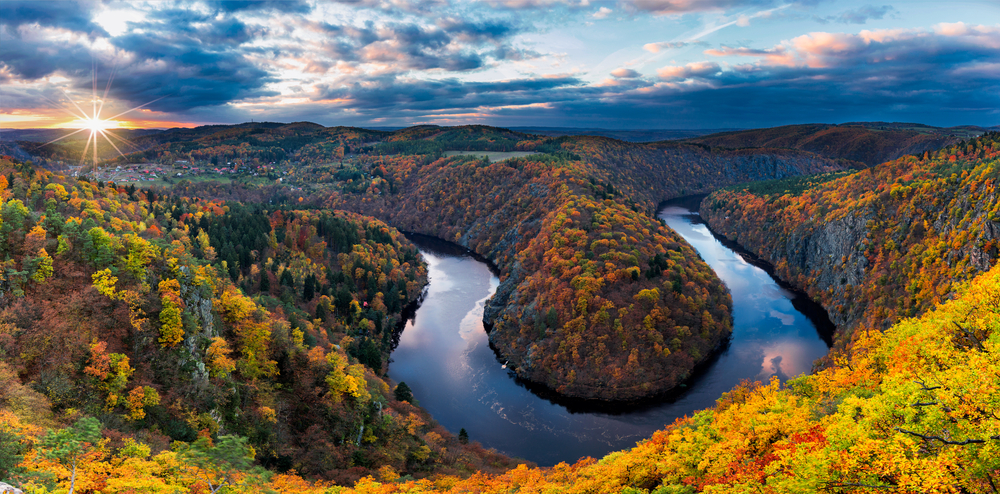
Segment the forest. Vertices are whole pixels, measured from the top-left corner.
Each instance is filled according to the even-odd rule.
[[[413,397],[386,382],[385,365],[404,307],[416,300],[426,282],[426,269],[415,248],[396,230],[375,219],[339,211],[313,211],[201,200],[82,179],[69,179],[5,157],[0,178],[0,251],[5,259],[2,280],[4,307],[0,314],[0,403],[5,415],[0,430],[0,477],[46,492],[64,484],[63,471],[80,493],[108,489],[107,465],[82,466],[77,460],[94,457],[85,442],[106,451],[130,448],[179,458],[236,454],[232,461],[344,483],[354,481],[387,465],[401,472],[488,470],[511,461],[476,445],[464,445],[411,403]],[[17,424],[38,428],[68,425],[53,434],[52,456],[38,456],[39,468],[16,468],[26,447]],[[151,492],[147,486],[118,484],[111,492]]]
[[[794,149],[812,152],[833,159],[848,160],[860,168],[873,166],[910,154],[920,154],[926,151],[932,151],[957,143],[961,140],[983,133],[986,129],[970,126],[943,128],[917,124],[878,122],[853,122],[836,125],[830,124],[803,124],[751,130],[726,132],[693,138],[687,142],[732,149],[764,147]]]
[[[169,188],[181,195],[243,202],[294,203],[310,207],[348,210],[380,219],[397,228],[438,237],[465,246],[493,261],[501,270],[503,285],[486,310],[491,340],[519,376],[569,397],[605,400],[636,400],[668,391],[683,381],[724,342],[731,328],[729,297],[716,277],[685,242],[651,216],[660,200],[742,182],[840,170],[844,164],[808,152],[776,149],[716,151],[702,145],[663,143],[638,144],[593,137],[547,138],[486,126],[439,127],[420,126],[389,132],[298,123],[284,125],[259,123],[171,131],[144,137],[146,149],[111,161],[117,166],[154,159],[157,163],[226,163],[237,176],[231,184],[199,179],[182,180]],[[450,151],[534,151],[534,155],[494,162],[473,156],[445,156]],[[228,270],[237,256],[246,270],[248,247],[225,252]],[[277,150],[284,154],[273,163],[268,161]]]
[[[803,185],[799,179],[732,187],[712,194],[702,203],[702,214],[714,229],[750,249],[774,265],[781,277],[801,288],[826,307],[834,321],[849,335],[852,328],[866,325],[884,328],[901,319],[917,315],[950,298],[956,286],[991,268],[997,259],[1000,236],[1000,208],[996,191],[1000,135],[991,133],[932,152],[908,156],[861,171],[820,176]]]
[[[722,149],[702,144],[669,142],[636,144],[595,137],[542,137],[486,127],[419,127],[388,132],[297,123],[218,126],[143,136],[146,148],[111,163],[162,161],[271,163],[278,181],[184,181],[172,187],[140,187],[66,176],[8,156],[0,160],[0,459],[0,478],[28,492],[316,492],[611,492],[643,493],[744,492],[995,492],[1000,478],[1000,420],[996,416],[1000,314],[1000,268],[995,268],[1000,221],[995,186],[1000,135],[991,134],[866,168],[845,160],[796,149]],[[499,267],[501,285],[485,309],[491,342],[519,376],[569,397],[632,401],[674,388],[723,343],[732,329],[731,300],[726,288],[688,243],[652,215],[662,199],[713,191],[700,208],[710,226],[773,264],[777,274],[824,305],[838,326],[837,347],[811,374],[783,382],[746,382],[718,399],[715,407],[679,419],[632,449],[544,469],[491,451],[436,424],[403,384],[386,378],[388,358],[406,308],[418,299],[427,281],[426,265],[401,230],[432,235],[470,248]],[[444,156],[446,150],[533,151],[538,154],[494,162],[477,156]],[[890,138],[900,150],[910,145],[908,134]]]

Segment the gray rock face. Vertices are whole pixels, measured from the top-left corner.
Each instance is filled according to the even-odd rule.
[[[822,218],[803,218],[782,215],[780,206],[771,207],[771,213],[743,210],[739,204],[730,204],[717,210],[705,206],[712,198],[703,203],[701,214],[713,230],[740,244],[777,268],[775,274],[821,303],[839,329],[850,331],[862,321],[873,302],[859,296],[864,291],[887,306],[913,294],[904,267],[920,263],[948,266],[946,278],[930,280],[937,287],[954,289],[955,283],[968,280],[990,269],[997,260],[996,250],[984,247],[996,244],[1000,236],[1000,224],[992,216],[999,198],[995,193],[973,200],[966,184],[931,195],[914,196],[883,194],[868,202],[854,207],[841,217],[824,222]],[[922,257],[924,237],[930,230],[940,241],[933,258]],[[901,312],[894,317],[865,321],[885,329],[901,317],[918,314]],[[930,308],[927,298],[912,310]],[[880,255],[894,260],[879,266]],[[946,299],[949,295],[946,291],[938,294]],[[958,238],[964,239],[960,244],[953,241]],[[886,245],[873,245],[878,240]]]
[[[4,482],[0,482],[0,494],[23,494],[23,491],[11,485]]]
[[[205,366],[203,353],[201,349],[205,346],[205,342],[218,335],[214,325],[213,304],[211,298],[203,295],[203,287],[197,286],[190,283],[190,274],[187,267],[181,267],[180,293],[185,305],[184,313],[194,318],[198,331],[194,332],[187,331],[183,343],[192,359],[194,366],[192,373],[192,378],[206,383],[209,377]]]

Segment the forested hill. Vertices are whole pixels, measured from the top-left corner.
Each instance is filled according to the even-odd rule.
[[[993,266],[1000,252],[1000,199],[997,192],[997,181],[1000,176],[1000,133],[989,134],[920,156],[909,156],[855,173],[739,186],[713,193],[702,204],[702,214],[713,228],[773,263],[779,275],[807,292],[827,308],[833,321],[843,328],[865,327],[882,328],[904,317],[913,317],[951,297],[956,287]]]
[[[324,205],[374,215],[397,227],[455,241],[493,260],[502,269],[502,284],[486,309],[491,341],[519,376],[569,396],[624,401],[648,396],[674,388],[729,335],[731,299],[716,276],[685,241],[653,217],[656,205],[663,199],[699,192],[746,180],[782,177],[838,169],[836,163],[801,151],[713,151],[694,145],[626,143],[604,138],[577,137],[517,141],[512,148],[538,153],[494,162],[471,156],[445,157],[429,146],[448,141],[495,149],[510,145],[512,134],[481,128],[421,130],[424,140],[382,142],[374,150],[392,144],[393,155],[361,156],[349,165],[360,174],[349,180],[340,168],[306,175],[329,180]]]
[[[729,150],[669,141],[639,144],[601,137],[582,136],[557,138],[545,143],[543,149],[556,149],[574,154],[589,165],[589,174],[620,189],[628,197],[655,207],[663,199],[707,192],[729,184],[781,178],[844,169],[846,164],[827,159],[810,152],[772,148]]]
[[[302,123],[286,124],[255,123],[170,131],[145,138],[160,143],[112,162],[116,167],[131,168],[150,160],[185,177],[172,189],[180,195],[261,201],[292,200],[373,215],[397,227],[458,242],[493,260],[503,272],[503,283],[485,311],[493,343],[519,376],[570,396],[608,400],[631,400],[670,390],[687,377],[696,364],[708,358],[730,332],[729,298],[719,280],[688,244],[652,216],[659,201],[686,194],[701,193],[735,183],[835,170],[842,166],[812,153],[794,150],[714,150],[702,145],[670,143],[629,143],[601,137],[542,137],[485,126],[440,127],[422,126],[385,132]],[[230,186],[203,180],[205,173],[235,180]],[[483,157],[451,155],[457,152],[490,155],[495,162]]]
[[[806,124],[720,133],[689,139],[683,142],[697,143],[711,146],[735,149],[746,148],[782,148],[808,151],[833,159],[844,159],[872,166],[910,154],[920,154],[926,151],[932,151],[984,133],[989,129],[971,126],[947,128],[934,127],[918,124],[908,124],[877,122],[858,122],[838,125],[824,124]]]
[[[1000,256],[1000,206],[996,191],[1000,136],[993,134],[860,171],[839,171],[836,163],[804,151],[723,150],[688,144],[626,144],[599,138],[539,138],[481,127],[410,129],[412,138],[393,139],[391,133],[292,124],[260,129],[238,127],[206,130],[196,141],[166,142],[104,168],[106,174],[149,160],[180,173],[226,163],[209,182],[193,172],[167,190],[69,178],[8,158],[0,159],[0,430],[0,477],[32,492],[172,492],[405,493],[611,492],[632,494],[714,492],[995,492],[1000,476],[999,362],[1000,268],[987,269]],[[712,225],[773,262],[778,273],[825,303],[835,321],[855,328],[822,370],[787,382],[747,383],[720,397],[715,407],[678,420],[630,450],[542,469],[520,464],[452,436],[383,379],[389,334],[403,304],[415,297],[427,275],[412,246],[391,225],[453,240],[491,258],[503,270],[501,287],[488,308],[493,341],[523,376],[576,396],[622,398],[668,389],[728,334],[729,294],[688,244],[650,215],[658,194],[666,198],[756,177],[784,179],[734,187],[708,196],[701,209]],[[445,155],[461,145],[499,159]],[[212,196],[244,197],[245,203],[221,202]]]
[[[442,474],[417,480],[389,465],[347,486],[304,480],[293,473],[268,472],[251,467],[232,436],[221,436],[215,444],[204,438],[192,446],[177,444],[165,450],[141,435],[120,436],[81,419],[75,426],[47,432],[34,421],[40,397],[13,378],[0,379],[0,470],[0,478],[13,479],[31,492],[53,492],[38,487],[67,486],[72,462],[79,487],[97,492],[204,492],[225,482],[228,493],[277,492],[295,494],[511,493],[586,493],[669,494],[703,492],[754,492],[777,493],[878,491],[896,493],[931,492],[994,493],[1000,466],[1000,425],[996,409],[1000,396],[997,334],[1000,330],[1000,266],[956,288],[954,300],[939,305],[918,318],[905,320],[884,331],[858,331],[853,352],[814,374],[801,376],[786,383],[746,383],[721,396],[716,406],[677,420],[632,449],[549,468],[515,467],[502,473]],[[427,433],[427,451],[443,455],[457,447]],[[61,444],[76,446],[72,454],[54,448]],[[419,430],[422,425],[411,416],[409,426]]]
[[[165,492],[127,472],[117,484],[108,484],[108,464],[98,462],[72,476],[69,471],[74,438],[105,437],[101,450],[159,455],[173,469],[196,465],[200,455],[224,454],[241,465],[257,462],[275,470],[350,483],[383,467],[419,476],[434,472],[502,469],[514,465],[509,459],[460,442],[415,406],[406,390],[394,393],[384,376],[392,340],[404,306],[418,298],[426,279],[426,270],[415,247],[382,221],[348,212],[220,202],[61,176],[0,156],[0,258],[4,259],[0,288],[0,479],[51,489],[75,477],[77,492]],[[52,446],[23,437],[50,426],[68,435]],[[179,477],[195,479],[206,472],[186,471]],[[54,456],[23,456],[25,451],[47,452]]]

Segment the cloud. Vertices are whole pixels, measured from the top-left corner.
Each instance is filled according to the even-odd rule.
[[[213,0],[206,2],[209,7],[230,13],[235,12],[262,11],[275,11],[287,13],[305,14],[313,10],[306,1],[300,0]]]
[[[267,84],[274,81],[274,77],[238,51],[224,49],[225,45],[205,48],[196,41],[185,37],[157,36],[132,34],[115,38],[114,42],[119,48],[128,50],[133,56],[132,63],[122,69],[111,88],[113,96],[137,105],[163,97],[149,108],[162,111],[184,111],[195,107],[220,105],[244,98],[260,97],[276,93],[263,89]]]
[[[483,3],[495,7],[515,10],[526,9],[542,9],[560,6],[575,8],[590,6],[590,0],[479,0]]]
[[[723,46],[719,49],[705,50],[706,54],[714,56],[756,57],[765,65],[804,66],[813,68],[844,67],[863,70],[873,66],[909,68],[915,62],[950,64],[975,59],[992,59],[1000,56],[1000,27],[984,26],[969,26],[962,23],[936,25],[933,31],[909,29],[864,30],[856,34],[817,32],[799,36],[768,49],[735,48]]]
[[[613,10],[603,6],[591,16],[596,19],[605,19],[614,11]]]
[[[677,49],[689,46],[695,45],[708,46],[707,43],[701,42],[693,42],[678,41],[674,42],[668,42],[648,43],[643,46],[643,49],[652,53],[658,53],[663,50],[670,49]]]
[[[636,10],[654,13],[660,15],[671,15],[710,11],[726,11],[732,9],[755,7],[771,7],[777,4],[784,3],[771,0],[634,0],[631,4]]]
[[[731,25],[744,25],[786,6],[805,3],[780,0],[640,0],[633,4],[625,1],[489,0],[471,4],[449,0],[340,0],[337,5],[312,0],[229,2],[206,0],[176,0],[148,3],[111,35],[95,25],[90,11],[108,13],[108,3],[64,2],[25,3],[0,0],[0,77],[8,104],[59,96],[56,75],[70,79],[66,84],[90,94],[92,67],[96,60],[100,88],[117,60],[119,72],[111,95],[133,106],[160,98],[151,108],[172,113],[172,117],[217,122],[251,117],[336,123],[395,125],[413,122],[519,124],[618,127],[745,127],[810,121],[891,120],[927,121],[934,118],[961,123],[1000,115],[1000,27],[948,22],[924,29],[882,29],[853,32],[812,32],[763,46],[710,46],[697,37]],[[648,43],[642,47],[653,54],[702,46],[704,57],[689,49],[677,54],[681,59],[655,71],[619,62],[594,72],[611,74],[599,81],[569,73],[546,78],[549,43],[532,44],[530,33],[559,38],[561,22],[582,24],[604,14],[604,26],[620,13],[668,15],[726,10],[700,34],[683,40]],[[850,24],[893,15],[896,9],[885,6],[855,8],[820,21]],[[571,57],[561,70],[580,69]]]
[[[681,66],[667,66],[662,68],[657,71],[657,75],[662,79],[667,80],[701,78],[717,74],[721,71],[721,67],[717,63],[711,62],[694,62]]]
[[[92,66],[92,58],[90,48],[83,43],[58,40],[48,36],[46,30],[35,31],[25,35],[6,26],[0,26],[0,37],[3,41],[0,45],[0,67],[13,78],[20,80],[36,80],[60,72],[68,76],[89,77]]]
[[[820,17],[813,17],[818,21],[822,23],[829,23],[833,22],[847,24],[866,24],[868,20],[880,20],[887,16],[892,16],[899,13],[896,9],[889,5],[885,5],[878,7],[868,5],[857,9],[844,11],[836,15]]]
[[[452,37],[464,42],[483,42],[490,41],[495,42],[504,40],[520,32],[521,28],[506,20],[474,21],[451,16],[442,18],[436,21],[436,25]]]
[[[323,97],[339,98],[336,108],[358,110],[355,114],[339,113],[341,119],[355,119],[356,123],[392,115],[381,124],[416,122],[459,123],[448,118],[461,118],[499,125],[518,125],[529,119],[535,125],[565,125],[570,115],[575,125],[612,128],[631,127],[710,128],[764,126],[806,122],[838,122],[864,120],[929,121],[945,126],[966,123],[995,124],[1000,117],[1000,28],[955,23],[938,25],[931,29],[862,31],[858,33],[813,33],[793,38],[770,48],[724,48],[708,51],[734,59],[729,63],[705,61],[660,68],[658,81],[646,81],[624,67],[613,72],[614,78],[590,86],[570,77],[554,80],[535,78],[493,83],[465,83],[458,80],[426,81],[395,77],[330,87]]]
[[[389,76],[352,81],[337,87],[326,88],[317,95],[319,100],[336,100],[355,111],[379,114],[387,110],[395,111],[472,109],[482,106],[524,105],[555,100],[570,96],[557,96],[565,89],[583,84],[579,79],[567,76],[517,79],[493,82],[467,82],[456,79],[428,80]]]
[[[612,71],[611,74],[614,78],[623,79],[636,78],[641,77],[641,74],[635,70],[623,68],[619,68]]]
[[[15,28],[22,25],[38,24],[43,27],[63,28],[72,31],[101,35],[107,35],[104,29],[92,21],[91,9],[94,3],[83,1],[61,1],[55,2],[32,0],[5,0],[0,3],[0,25],[10,26]]]
[[[285,40],[280,48],[282,53],[309,59],[311,65],[330,66],[342,61],[383,64],[386,70],[398,72],[413,70],[442,70],[460,72],[484,68],[497,61],[510,60],[526,60],[540,56],[536,51],[511,45],[511,39],[525,30],[524,25],[503,19],[472,20],[456,16],[446,16],[431,23],[405,22],[384,22],[379,24],[369,21],[361,26],[347,24],[337,25],[322,22],[296,21],[304,29],[321,35],[319,41],[296,38]]]

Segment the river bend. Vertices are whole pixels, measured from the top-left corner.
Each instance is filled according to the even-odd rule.
[[[690,243],[732,292],[734,326],[729,344],[678,391],[656,401],[615,409],[595,408],[577,403],[553,402],[520,385],[489,346],[482,320],[484,305],[500,283],[489,267],[455,245],[421,236],[411,238],[420,249],[428,265],[429,283],[423,302],[406,326],[392,355],[389,374],[394,381],[406,381],[420,405],[427,409],[438,422],[454,433],[465,427],[471,439],[507,454],[548,466],[564,461],[571,463],[584,456],[600,457],[617,450],[629,448],[676,419],[713,405],[716,399],[744,379],[767,381],[772,375],[784,380],[810,370],[813,361],[827,353],[829,335],[821,335],[817,328],[828,325],[825,314],[807,310],[816,322],[798,310],[793,302],[797,295],[779,286],[770,275],[715,238],[697,216],[679,203],[667,203],[658,216]]]

